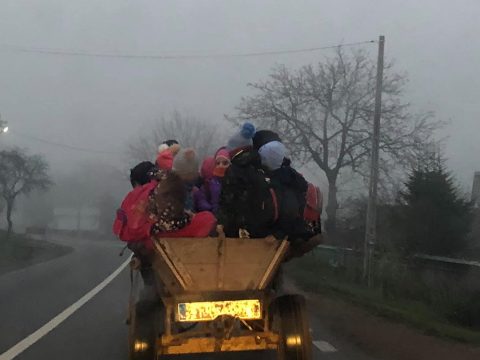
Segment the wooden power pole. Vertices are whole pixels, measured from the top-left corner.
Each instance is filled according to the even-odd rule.
[[[380,131],[381,105],[383,79],[384,57],[384,52],[385,36],[379,36],[376,84],[375,104],[374,115],[374,122],[371,157],[371,167],[368,204],[367,211],[364,251],[363,277],[370,288],[373,283],[374,257],[375,244],[377,240],[377,194],[379,171],[379,153]]]

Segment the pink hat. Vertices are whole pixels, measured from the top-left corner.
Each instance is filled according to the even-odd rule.
[[[226,148],[222,148],[218,150],[215,155],[215,159],[222,157],[226,159],[230,160],[230,155],[229,151],[226,150]]]

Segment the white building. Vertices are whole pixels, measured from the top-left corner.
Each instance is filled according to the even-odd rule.
[[[97,208],[89,207],[85,207],[81,208],[54,208],[53,221],[49,224],[49,228],[55,230],[78,231],[96,231],[99,227],[99,211]]]

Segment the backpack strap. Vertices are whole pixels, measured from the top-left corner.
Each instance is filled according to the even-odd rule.
[[[272,198],[274,209],[274,222],[276,222],[277,221],[279,217],[279,213],[278,200],[275,192],[273,188],[271,186],[269,190]]]

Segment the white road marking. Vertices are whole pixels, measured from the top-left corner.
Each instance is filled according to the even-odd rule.
[[[27,349],[59,325],[84,305],[108,285],[112,281],[117,277],[130,262],[130,257],[117,269],[94,288],[73,304],[60,313],[37,330],[0,355],[0,360],[11,360]]]
[[[337,350],[334,346],[329,343],[325,341],[313,341],[313,343],[320,351],[328,353],[329,352],[336,352]]]

